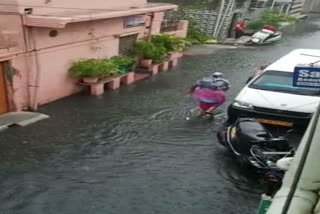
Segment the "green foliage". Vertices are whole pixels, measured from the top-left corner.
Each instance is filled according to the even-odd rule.
[[[98,67],[101,71],[102,75],[101,77],[107,77],[115,75],[119,73],[118,67],[115,63],[108,59],[97,60]]]
[[[174,42],[171,35],[165,34],[157,34],[159,35],[154,35],[152,36],[152,40],[151,42],[156,46],[160,47],[164,47],[168,53],[174,51]]]
[[[257,20],[253,21],[250,21],[252,22],[248,23],[246,27],[249,29],[256,30],[262,29],[261,28],[263,27],[264,23],[262,20]]]
[[[144,59],[152,59],[154,63],[159,63],[165,60],[170,53],[183,51],[185,48],[189,43],[183,38],[171,35],[165,34],[161,34],[157,35],[153,35],[151,41],[152,42],[144,41],[138,41],[135,46],[134,51],[135,54],[140,57]]]
[[[164,47],[166,51],[167,54],[171,52],[179,52],[183,51],[187,44],[186,40],[183,38],[171,35],[165,34],[159,34],[157,35],[153,35],[152,38],[152,42],[155,46],[160,47]]]
[[[167,55],[167,51],[165,47],[159,46],[155,46],[155,48],[153,52],[153,56],[152,58],[153,62],[158,63],[163,62],[166,58],[168,54]]]
[[[112,60],[102,59],[88,59],[84,60],[81,60],[74,62],[69,70],[71,76],[76,77],[81,77],[79,78],[86,77],[96,77],[101,78],[108,77],[114,75],[118,73],[118,66],[111,61]]]
[[[295,22],[298,20],[294,17],[291,17],[280,13],[277,11],[268,11],[264,13],[263,13],[261,17],[257,20],[250,22],[247,26],[247,28],[257,30],[263,28],[263,25],[272,25],[276,27],[279,27],[281,22]]]
[[[191,44],[185,39],[181,37],[173,36],[172,37],[173,43],[173,47],[174,51],[181,52],[188,46]]]
[[[4,69],[4,73],[7,81],[10,83],[14,82],[13,81],[13,79],[15,75],[19,75],[19,71],[13,67],[11,61],[7,61],[3,62]]]
[[[212,38],[207,36],[203,33],[202,33],[198,27],[198,23],[195,20],[189,19],[189,24],[187,36],[187,41],[192,44],[202,44],[207,42],[207,41],[212,39]]]
[[[134,52],[136,55],[145,59],[153,59],[154,55],[154,54],[156,47],[153,43],[146,41],[137,41],[135,45]]]
[[[160,45],[155,45],[154,43],[146,41],[138,41],[135,46],[135,51],[134,51],[136,55],[144,59],[151,59],[155,62],[159,62],[163,61],[166,57],[167,55],[167,51],[165,47]]]
[[[134,58],[127,56],[115,56],[110,59],[114,64],[118,66],[118,70],[122,73],[126,72],[132,69],[136,64],[136,60]]]

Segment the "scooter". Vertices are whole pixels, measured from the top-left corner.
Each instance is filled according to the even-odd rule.
[[[254,34],[251,38],[246,44],[247,45],[260,45],[269,44],[276,41],[280,40],[282,37],[282,32],[279,31],[275,32],[266,29],[262,29]]]
[[[266,188],[267,195],[272,195],[280,188],[284,174],[284,169],[278,166],[279,160],[294,156],[294,150],[290,146],[287,139],[284,137],[275,138],[263,125],[251,118],[240,118],[234,124],[227,128],[227,130],[219,132],[217,135],[220,144],[227,148],[236,158],[241,165],[254,168]]]
[[[230,151],[237,157],[252,156],[252,147],[257,146],[262,149],[273,150],[280,153],[275,154],[285,154],[292,150],[286,138],[282,137],[275,138],[263,125],[252,118],[239,118],[234,124],[230,126],[225,130],[218,133],[217,136],[220,144],[227,148]]]

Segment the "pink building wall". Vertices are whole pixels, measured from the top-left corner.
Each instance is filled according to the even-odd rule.
[[[7,90],[8,94],[9,110],[22,110],[23,107],[29,105],[28,80],[28,58],[25,54],[26,49],[25,44],[24,35],[21,18],[18,14],[0,14],[0,46],[13,46],[5,53],[0,53],[0,62],[10,60],[14,68],[17,70],[18,74],[14,76],[12,82],[7,81]]]
[[[127,9],[131,7],[137,7],[142,5],[146,3],[146,0],[121,0],[117,1],[113,0],[89,0],[91,1],[85,0],[1,0],[0,10],[18,11],[23,13],[24,9],[29,7],[34,9],[34,13],[45,13],[64,10],[73,9],[86,9],[84,10],[96,9],[100,10],[101,9]]]
[[[38,50],[62,45],[71,44],[77,43],[77,42],[93,40],[93,44],[97,40],[107,37],[111,36],[124,34],[132,32],[142,33],[146,27],[143,26],[131,28],[124,28],[124,18],[115,18],[117,19],[99,20],[95,21],[81,22],[67,25],[67,27],[62,29],[42,28],[32,28],[31,34],[29,38],[30,44],[34,46],[31,48]],[[51,30],[57,30],[58,34],[56,37],[50,37],[49,34]]]
[[[38,86],[38,92],[31,92],[31,99],[41,105],[75,93],[79,91],[81,87],[77,86],[75,80],[69,76],[68,71],[73,61],[80,59],[91,58],[109,58],[119,54],[119,35],[138,34],[138,38],[144,36],[145,26],[124,29],[123,24],[124,18],[104,20],[70,24],[66,29],[59,29],[57,37],[50,37],[49,32],[53,29],[41,28],[33,28],[30,37],[30,42],[35,50],[35,60],[38,65],[34,66],[40,71],[39,80],[34,79],[34,84]],[[36,77],[37,70],[32,71]]]
[[[140,38],[147,36],[149,32],[156,34],[160,32],[161,25],[163,18],[163,12],[155,12],[152,21],[152,25],[149,16],[145,15],[146,25],[128,28],[124,28],[124,22],[127,17],[85,21],[75,23],[67,24],[65,28],[58,29],[42,27],[28,27],[24,25],[22,16],[18,13],[17,9],[23,10],[24,6],[41,6],[45,5],[44,9],[41,7],[33,11],[48,13],[46,6],[51,7],[62,7],[52,9],[51,13],[55,13],[58,9],[60,13],[63,7],[82,8],[86,10],[89,8],[94,9],[98,4],[101,9],[108,9],[116,7],[122,7],[137,6],[145,4],[147,0],[121,0],[115,4],[113,0],[53,0],[49,1],[41,0],[2,0],[1,4],[8,4],[0,7],[0,45],[13,45],[15,51],[10,58],[3,58],[0,51],[0,61],[10,60],[14,68],[18,71],[18,75],[14,75],[13,82],[8,83],[8,93],[10,110],[20,110],[30,107],[36,109],[38,105],[44,104],[73,94],[83,89],[76,84],[76,80],[69,76],[68,71],[73,61],[86,58],[108,58],[119,54],[119,43],[120,37],[135,34]],[[57,31],[57,36],[50,36],[51,31]],[[1,13],[1,11],[12,12],[16,12],[11,14],[5,13]],[[151,31],[145,27],[150,25],[152,26]],[[20,9],[16,5],[22,6]]]

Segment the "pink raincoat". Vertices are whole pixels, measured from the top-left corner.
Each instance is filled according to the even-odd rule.
[[[204,111],[212,107],[214,107],[216,108],[223,104],[226,100],[225,96],[225,92],[222,90],[214,90],[206,88],[198,88],[193,92],[192,96],[194,99],[198,101],[198,106]]]

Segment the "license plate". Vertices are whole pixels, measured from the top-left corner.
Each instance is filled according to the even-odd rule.
[[[295,124],[292,123],[280,121],[272,120],[261,119],[257,119],[256,121],[261,123],[273,125],[283,126],[287,127],[291,127]]]

